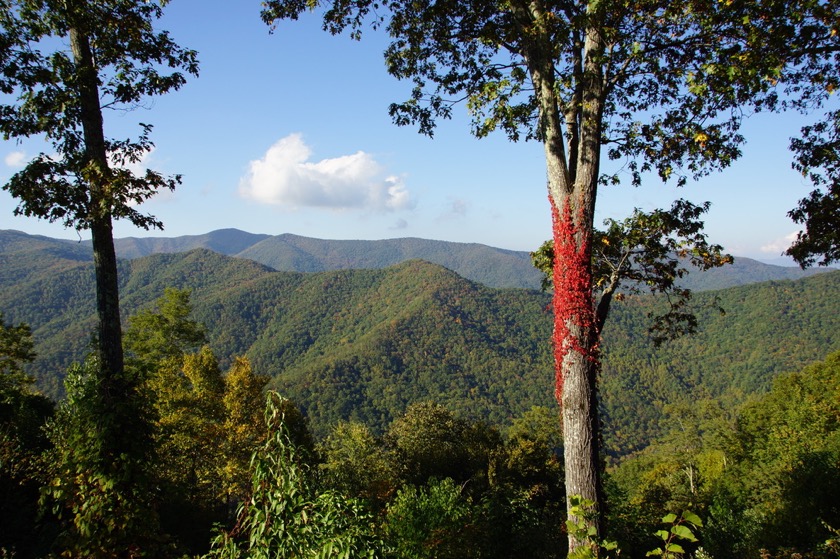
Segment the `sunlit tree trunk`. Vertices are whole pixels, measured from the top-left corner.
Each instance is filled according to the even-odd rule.
[[[546,155],[548,190],[552,213],[555,262],[553,273],[554,295],[555,396],[562,408],[567,505],[572,509],[567,497],[578,496],[594,504],[591,518],[577,519],[595,528],[597,540],[600,533],[600,516],[603,511],[599,459],[599,422],[596,390],[599,367],[599,336],[593,299],[591,263],[594,210],[599,173],[604,90],[603,77],[597,58],[603,47],[599,32],[593,27],[586,35],[581,46],[577,93],[571,101],[564,104],[557,97],[553,62],[548,56],[550,48],[536,46],[528,59],[531,78],[536,90],[540,113],[540,127]],[[585,543],[570,533],[569,540],[570,551]]]

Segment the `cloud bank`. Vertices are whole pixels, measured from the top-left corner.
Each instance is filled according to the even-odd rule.
[[[341,210],[356,209],[384,212],[412,209],[415,203],[401,178],[386,173],[370,154],[360,151],[354,154],[311,162],[312,151],[304,142],[301,134],[291,134],[272,145],[261,159],[250,162],[248,173],[240,180],[239,191],[241,196],[263,203],[294,209],[305,207]]]
[[[787,250],[796,239],[799,232],[792,232],[784,237],[771,241],[771,242],[760,247],[760,252],[770,254],[774,254],[778,255]]]

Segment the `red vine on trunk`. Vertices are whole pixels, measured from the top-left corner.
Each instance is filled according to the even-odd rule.
[[[589,360],[597,360],[597,340],[595,340],[595,314],[592,299],[592,280],[590,263],[591,259],[590,245],[592,233],[589,229],[581,229],[580,224],[585,224],[583,209],[579,209],[579,225],[573,220],[570,202],[568,198],[564,201],[561,215],[553,199],[551,200],[553,228],[554,250],[553,282],[554,288],[553,302],[554,320],[555,397],[562,407],[564,376],[563,364],[566,357],[572,352],[577,352]]]

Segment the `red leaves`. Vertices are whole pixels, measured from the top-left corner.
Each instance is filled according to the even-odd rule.
[[[595,315],[592,298],[591,251],[592,232],[579,209],[577,224],[573,218],[570,201],[566,198],[561,213],[552,199],[553,232],[555,257],[553,271],[554,294],[553,299],[554,322],[555,396],[561,406],[564,380],[564,362],[571,352],[577,352],[590,361],[597,358],[597,341],[595,329]]]

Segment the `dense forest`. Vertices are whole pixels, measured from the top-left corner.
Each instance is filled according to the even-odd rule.
[[[148,371],[154,427],[155,475],[171,497],[159,513],[171,550],[207,552],[213,523],[233,521],[240,496],[247,494],[249,449],[280,442],[312,494],[362,500],[372,541],[405,547],[398,556],[493,557],[562,557],[565,542],[548,527],[563,523],[562,454],[551,387],[548,296],[535,290],[488,288],[428,262],[413,259],[388,268],[307,273],[279,272],[254,262],[198,249],[121,261],[121,290],[134,366]],[[794,281],[773,281],[699,293],[691,299],[700,322],[699,333],[656,347],[647,333],[648,316],[661,302],[648,295],[629,296],[616,305],[604,337],[603,381],[600,388],[608,463],[609,525],[625,556],[641,556],[655,547],[659,516],[688,509],[707,520],[699,539],[712,556],[752,557],[761,547],[815,550],[830,538],[837,519],[835,479],[838,363],[840,320],[833,303],[840,294],[840,272],[830,272]],[[71,397],[84,373],[89,331],[93,325],[92,268],[83,248],[29,239],[26,250],[4,250],[0,302],[8,324],[28,323],[33,329],[35,359],[24,367],[53,398]],[[43,465],[5,471],[8,494],[3,523],[19,535],[3,543],[23,555],[46,552],[40,543],[61,526],[61,517],[37,519],[33,488]],[[268,436],[262,416],[264,390],[274,390],[289,400],[281,400],[290,440]],[[51,404],[36,395],[17,403],[7,395],[5,421],[39,422],[50,415]],[[29,423],[14,435],[41,452],[60,452]],[[802,496],[814,476],[825,476],[818,493]],[[350,506],[340,499],[329,506]],[[35,455],[21,463],[39,463]]]
[[[325,545],[397,557],[564,557],[565,541],[554,528],[564,520],[562,441],[555,407],[535,403],[498,421],[472,403],[479,390],[447,399],[408,382],[396,389],[402,403],[376,423],[355,410],[389,408],[361,378],[346,378],[337,366],[326,364],[314,390],[301,392],[304,401],[329,403],[330,414],[318,416],[320,434],[314,433],[305,407],[270,392],[266,409],[263,391],[274,382],[242,355],[222,366],[207,325],[195,320],[189,291],[168,288],[160,298],[130,315],[125,336],[133,370],[143,371],[146,399],[139,409],[150,418],[152,430],[144,436],[152,462],[149,482],[163,490],[164,500],[148,495],[157,514],[142,541],[159,555],[209,553],[210,558],[255,551],[254,541],[276,551],[318,549]],[[614,457],[607,469],[608,532],[626,556],[641,557],[658,546],[656,532],[666,511],[682,514],[673,524],[699,519],[685,545],[699,556],[728,557],[787,556],[797,549],[826,557],[836,550],[840,495],[836,466],[840,457],[840,351],[795,373],[767,374],[756,360],[754,378],[682,367],[678,373],[634,367],[630,361],[619,361],[608,369],[603,389],[610,441],[634,441],[634,449],[612,445]],[[3,498],[1,548],[20,557],[40,556],[74,544],[62,527],[73,515],[60,504],[69,487],[55,486],[38,498],[38,488],[66,467],[83,467],[86,454],[64,444],[69,435],[78,445],[86,440],[85,424],[97,420],[89,392],[89,364],[71,365],[65,381],[67,399],[55,409],[49,400],[22,389],[27,383],[19,366],[33,357],[29,329],[3,324],[2,346]],[[434,265],[412,261],[395,270],[413,276],[424,270],[420,292],[412,296],[408,281],[401,299],[427,306],[426,291],[436,293],[459,284],[460,312],[430,315],[459,325],[475,318],[469,290],[484,290]],[[805,280],[747,287],[719,293],[725,305],[756,296],[767,302],[774,292],[789,306],[803,297],[833,296],[838,274],[827,274]],[[672,358],[689,358],[706,344],[683,341]],[[744,318],[785,314],[771,308],[737,308]],[[312,276],[322,286],[338,281],[352,283],[346,272]],[[510,379],[499,369],[493,389],[501,393],[523,378]],[[275,532],[258,519],[269,509],[286,527]],[[619,371],[632,370],[618,389],[611,387]],[[186,258],[219,259],[213,252],[192,252]],[[647,394],[650,399],[628,404],[629,393]],[[375,283],[368,270],[356,282],[363,286]],[[332,344],[359,333],[333,333]],[[469,353],[469,343],[462,348],[447,345],[441,350]],[[416,334],[427,336],[416,322],[407,322]],[[645,421],[641,413],[651,408],[659,414]],[[642,343],[644,331],[624,333]],[[365,393],[346,395],[335,391],[339,387]],[[444,382],[458,373],[438,370]],[[660,360],[648,354],[646,364],[650,369]],[[94,509],[88,522],[104,522]],[[334,397],[345,402],[343,409],[331,405]],[[56,503],[44,511],[37,503]]]
[[[245,532],[211,534],[214,523],[248,525],[249,511],[235,508],[248,490],[251,451],[287,453],[304,501],[273,504],[328,515],[333,506],[358,526],[336,531],[334,539],[356,533],[360,540],[346,545],[386,546],[398,557],[563,557],[566,542],[551,527],[563,523],[562,442],[550,387],[551,353],[543,332],[550,328],[549,296],[534,290],[489,288],[432,263],[412,259],[388,268],[305,273],[279,272],[254,262],[200,249],[121,261],[121,286],[131,366],[146,372],[147,414],[155,420],[147,443],[156,460],[152,477],[170,496],[155,506],[166,553],[204,553],[242,544]],[[836,481],[838,407],[835,386],[840,380],[840,320],[834,303],[840,295],[840,272],[830,272],[794,281],[772,281],[695,294],[692,302],[700,322],[699,333],[656,347],[647,332],[648,316],[662,302],[649,295],[628,296],[616,305],[604,337],[604,371],[600,389],[607,456],[608,530],[626,556],[642,556],[654,548],[661,515],[690,510],[706,523],[696,531],[703,549],[714,557],[753,557],[760,548],[819,551],[839,524]],[[54,398],[78,400],[84,385],[89,332],[93,325],[92,268],[83,247],[30,237],[23,252],[4,245],[0,302],[6,331],[23,322],[32,326],[34,359],[5,360],[6,375],[32,373],[40,389]],[[55,472],[47,464],[70,450],[55,447],[65,406],[4,384],[4,525],[11,528],[1,546],[22,556],[39,556],[60,545],[64,513],[38,514],[37,486]],[[269,402],[286,420],[264,423],[264,391],[284,395]],[[65,418],[64,428],[82,428],[85,418]],[[36,426],[45,421],[51,426],[43,435]],[[279,492],[264,499],[289,499]]]
[[[32,158],[19,151],[5,160],[17,169],[1,186],[16,202],[13,212],[89,233],[89,246],[2,231],[0,240],[0,557],[146,558],[150,557],[376,559],[661,557],[665,559],[826,559],[840,556],[840,332],[837,306],[840,272],[773,274],[756,262],[739,265],[703,232],[709,204],[677,199],[669,209],[634,208],[627,217],[594,223],[601,187],[656,181],[680,186],[731,166],[740,156],[746,115],[796,110],[811,119],[790,142],[793,167],[814,189],[787,214],[801,228],[786,253],[803,267],[840,261],[840,111],[833,109],[840,80],[840,11],[835,1],[489,1],[263,0],[258,15],[269,31],[314,11],[325,31],[359,40],[370,31],[387,33],[384,64],[391,76],[411,83],[411,94],[387,108],[392,121],[430,136],[464,104],[472,135],[481,138],[499,130],[510,140],[542,143],[552,237],[532,254],[409,239],[362,243],[221,231],[194,238],[121,242],[119,260],[113,222],[121,219],[142,230],[161,229],[163,221],[142,211],[142,203],[181,184],[183,177],[147,168],[153,125],[139,122],[130,137],[106,135],[105,111],[131,112],[181,88],[199,73],[198,54],[158,28],[167,0],[18,0],[0,3],[0,132],[5,140],[41,144]],[[532,277],[552,293],[536,292]]]
[[[208,340],[224,367],[237,355],[246,355],[258,371],[271,377],[271,386],[293,400],[308,416],[315,433],[322,435],[338,420],[361,420],[379,433],[412,402],[433,400],[459,412],[503,425],[534,405],[551,407],[551,351],[544,333],[552,328],[547,295],[531,290],[490,288],[469,281],[444,268],[421,261],[409,261],[386,269],[344,270],[306,274],[274,271],[256,263],[201,249],[188,252],[162,254],[121,262],[123,308],[128,316],[150,306],[169,287],[189,289],[196,319],[207,326]],[[840,321],[834,303],[840,290],[840,274],[829,272],[800,280],[767,282],[694,295],[693,303],[701,324],[700,333],[656,347],[645,331],[657,300],[644,296],[630,296],[616,305],[605,332],[602,392],[607,449],[612,456],[642,448],[659,432],[663,405],[706,397],[720,398],[731,408],[753,393],[767,391],[775,375],[797,369],[840,348]],[[29,250],[0,252],[6,266],[0,288],[0,305],[10,322],[25,322],[34,329],[38,359],[26,369],[38,379],[39,387],[54,399],[63,395],[63,371],[85,355],[94,318],[90,263],[74,256],[79,247],[72,244],[33,248],[28,242]]]

